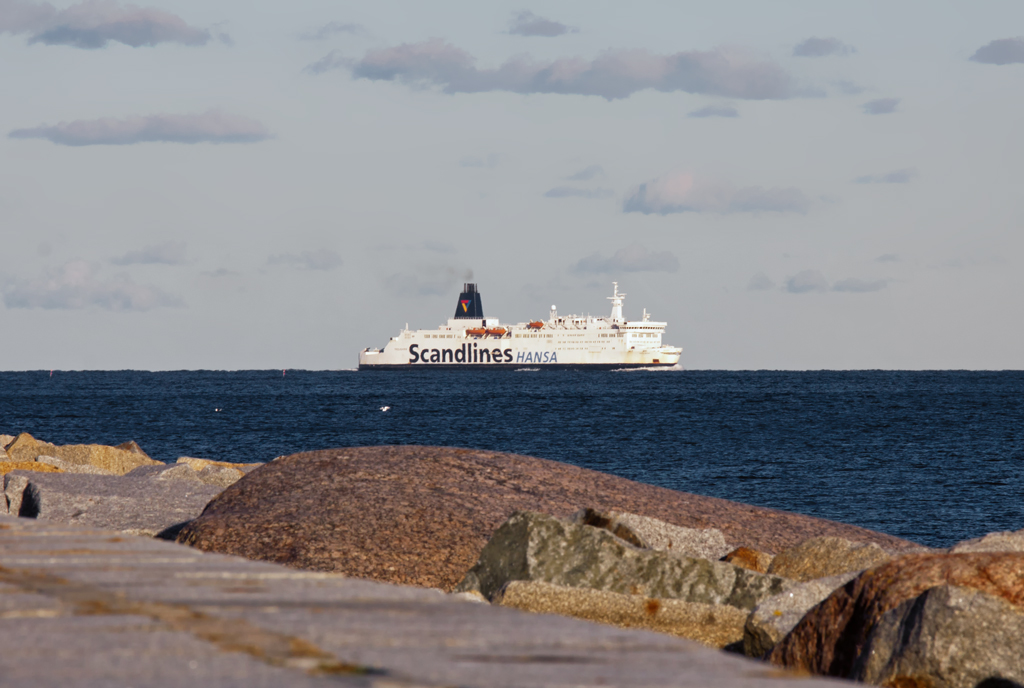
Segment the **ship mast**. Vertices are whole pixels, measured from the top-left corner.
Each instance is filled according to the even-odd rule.
[[[622,310],[623,298],[627,295],[623,294],[620,294],[617,289],[617,282],[613,282],[613,296],[607,298],[612,301],[612,307],[611,318],[612,322],[623,322]]]

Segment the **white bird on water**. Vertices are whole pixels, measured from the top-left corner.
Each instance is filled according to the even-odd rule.
[[[380,407],[380,411],[383,412],[387,412],[391,407],[387,405]]]

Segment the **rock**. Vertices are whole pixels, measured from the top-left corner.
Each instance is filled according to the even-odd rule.
[[[868,683],[889,686],[913,686],[926,685],[933,688],[974,688],[978,686],[1024,686],[1024,610],[998,597],[967,588],[943,585],[931,588],[883,614],[870,633],[864,649],[853,668],[851,678]]]
[[[4,434],[0,434],[0,448],[6,450],[7,446],[15,440],[15,436]]]
[[[57,446],[37,440],[27,433],[21,433],[6,451],[16,461],[34,461],[37,456],[43,455],[55,457],[72,464],[90,465],[102,468],[118,475],[123,475],[140,466],[147,465],[163,465],[142,454],[104,445],[71,445]]]
[[[950,549],[950,553],[987,552],[1024,552],[1024,530],[1017,531],[1007,531],[990,533],[980,538],[964,541],[956,544]]]
[[[240,471],[236,469],[222,466],[208,466],[200,470],[198,474],[199,479],[204,483],[225,488],[237,482],[244,474]]]
[[[21,461],[8,461],[6,462],[0,462],[0,475],[4,475],[16,470],[30,471],[44,473],[51,473],[62,472],[59,468],[43,463],[38,463],[34,461],[27,462]]]
[[[481,552],[479,560],[455,591],[477,590],[490,600],[507,583],[517,580],[540,581],[562,586],[603,590],[622,594],[681,600],[713,605],[724,604],[749,611],[761,600],[781,592],[791,586],[791,582],[778,577],[759,574],[729,564],[657,550],[641,549],[613,535],[606,529],[576,524],[533,512],[518,512],[498,529]]]
[[[174,465],[158,464],[160,465],[141,466],[131,471],[125,475],[126,478],[137,479],[148,479],[162,482],[169,481],[183,481],[197,483],[201,482],[198,475],[190,467],[183,465]]]
[[[7,454],[5,449],[0,448],[0,462],[7,462],[12,460],[10,456]]]
[[[264,464],[215,498],[201,516],[183,528],[178,539],[201,549],[284,563],[300,568],[341,573],[356,577],[451,590],[475,562],[491,534],[514,512],[527,509],[566,517],[583,507],[627,512],[694,529],[719,528],[727,541],[773,553],[816,535],[837,535],[853,540],[875,541],[891,549],[907,548],[913,543],[843,524],[659,488],[556,462],[510,454],[450,448],[403,446],[332,449],[289,456]]]
[[[773,555],[755,550],[745,547],[739,547],[726,554],[721,560],[731,564],[761,573],[767,573],[770,566],[774,558]]]
[[[1019,609],[1024,607],[1024,553],[1000,552],[992,553],[936,554],[932,553],[906,555],[862,572],[848,584],[838,589],[808,613],[774,649],[768,659],[774,664],[812,673],[849,678],[866,650],[871,632],[886,613],[931,588],[946,585],[968,588],[996,596]]]
[[[782,552],[774,558],[767,572],[799,581],[807,581],[817,578],[823,578],[849,572],[860,571],[890,559],[891,555],[874,543],[859,543],[836,537],[819,537],[810,539]]]
[[[26,474],[20,472],[18,473],[9,473],[3,476],[4,496],[3,502],[6,513],[17,516],[20,510],[24,489],[28,486],[29,479]]]
[[[236,463],[216,461],[212,460],[192,457],[179,457],[176,463],[183,464],[187,464],[197,472],[209,467],[221,467],[236,470],[242,474],[246,474],[264,464],[262,463]]]
[[[76,464],[70,463],[56,457],[41,455],[36,457],[35,462],[48,465],[66,473],[72,473],[102,475],[116,475],[112,471],[88,464]]]
[[[690,639],[712,647],[722,648],[742,639],[746,612],[728,605],[712,605],[686,602],[676,599],[658,599],[635,595],[626,595],[600,590],[565,587],[537,581],[512,581],[496,595],[493,603],[526,611],[573,617],[625,628],[641,628]]]
[[[114,447],[114,448],[133,453],[139,454],[147,458],[150,458],[134,440],[130,440]]]
[[[52,475],[26,474],[28,481],[23,490],[18,511],[13,511],[15,500],[11,500],[12,514],[44,520],[117,530],[134,534],[153,535],[196,517],[221,489],[201,482],[161,477],[167,470],[124,476],[56,474]],[[10,484],[5,490],[10,498]]]
[[[744,622],[743,643],[744,654],[750,657],[763,658],[795,627],[808,611],[827,597],[835,590],[856,577],[857,573],[853,572],[804,582],[780,594],[767,598],[757,605]]]
[[[695,529],[676,526],[656,519],[618,511],[601,511],[586,507],[573,515],[570,520],[575,523],[603,528],[632,544],[640,547],[674,552],[686,556],[717,560],[730,549],[721,531],[717,529]]]

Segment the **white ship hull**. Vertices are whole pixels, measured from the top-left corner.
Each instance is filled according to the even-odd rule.
[[[613,291],[611,317],[603,318],[569,316],[560,318],[553,307],[548,320],[502,326],[497,319],[483,318],[475,285],[467,285],[459,301],[462,311],[482,317],[462,317],[457,306],[456,317],[434,330],[403,330],[382,349],[367,348],[359,354],[359,369],[408,369],[417,367],[532,368],[594,368],[669,367],[678,364],[682,348],[663,345],[661,339],[667,323],[650,321],[646,314],[640,321],[626,321],[621,314],[623,294]],[[470,312],[468,304],[475,303],[476,313]]]

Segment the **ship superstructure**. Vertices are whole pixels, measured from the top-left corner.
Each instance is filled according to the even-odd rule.
[[[627,321],[622,312],[624,295],[618,292],[617,283],[613,282],[610,317],[575,316],[558,316],[556,307],[552,305],[548,319],[502,325],[498,319],[484,317],[480,294],[475,283],[466,283],[457,303],[455,316],[434,330],[410,330],[407,326],[382,349],[368,348],[359,353],[359,369],[426,367],[596,367],[612,368],[673,366],[678,362],[683,349],[663,344],[661,339],[668,323],[651,320],[645,309],[641,320]]]

